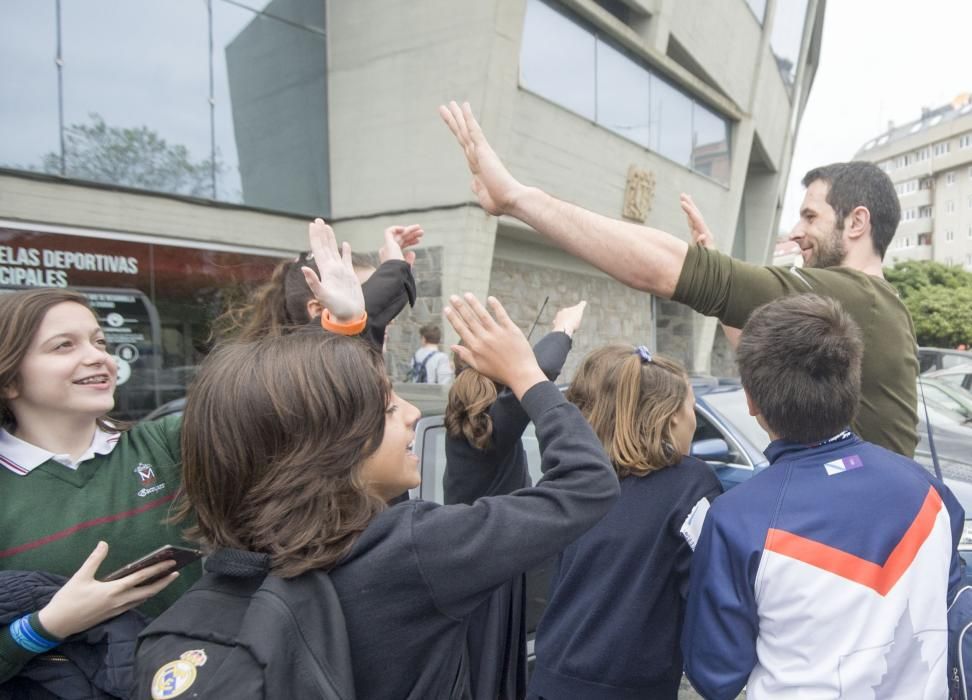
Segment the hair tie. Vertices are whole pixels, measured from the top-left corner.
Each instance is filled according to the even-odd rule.
[[[651,363],[652,361],[652,354],[648,348],[644,345],[640,345],[635,348],[634,353],[638,355],[641,359],[642,364]]]

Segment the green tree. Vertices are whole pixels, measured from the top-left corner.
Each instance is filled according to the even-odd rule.
[[[99,114],[90,113],[90,124],[72,124],[64,129],[64,176],[149,190],[204,197],[214,197],[213,161],[208,159],[193,162],[186,146],[171,144],[147,127],[126,128],[109,126]],[[61,174],[61,156],[51,151],[42,158],[42,169],[47,173]],[[216,159],[215,172],[217,178],[224,168]]]
[[[885,270],[885,276],[898,291],[914,321],[917,338],[920,345],[938,347],[951,347],[972,341],[972,274],[957,266],[947,266],[940,263],[927,261],[906,261]]]

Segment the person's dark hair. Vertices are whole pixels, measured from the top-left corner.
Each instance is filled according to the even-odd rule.
[[[420,327],[419,330],[420,335],[425,342],[438,345],[441,341],[441,329],[438,325],[432,324],[427,324]]]
[[[892,182],[886,173],[874,164],[860,161],[830,164],[812,169],[803,176],[802,185],[806,187],[819,180],[829,185],[826,201],[834,209],[837,229],[841,230],[847,216],[858,206],[866,207],[870,213],[872,243],[875,251],[882,259],[895,233],[901,217],[900,203]]]
[[[386,409],[391,391],[380,353],[360,338],[328,334],[293,334],[240,343],[227,343],[213,352],[204,362],[188,395],[182,430],[183,493],[173,519],[187,518],[196,522],[186,533],[208,550],[226,547],[270,554],[274,574],[291,578],[312,569],[330,569],[347,553],[375,515],[385,507],[383,500],[369,493],[359,474],[362,462],[376,451],[383,439]]]
[[[75,303],[91,310],[88,300],[83,294],[66,289],[56,288],[39,288],[0,294],[0,389],[18,385],[20,367],[43,320],[49,310],[56,305],[67,302]],[[16,426],[16,421],[6,399],[0,393],[0,426],[9,429]],[[99,427],[111,433],[128,429],[128,424],[109,420],[102,416],[97,422]]]
[[[752,313],[743,330],[736,353],[742,384],[772,431],[781,438],[809,445],[829,438],[848,426],[855,417],[860,401],[862,340],[858,326],[836,300],[811,294],[786,296],[761,306]]]
[[[630,475],[643,476],[678,462],[681,457],[672,435],[672,420],[687,399],[689,387],[686,371],[679,363],[655,354],[650,362],[644,362],[630,345],[608,345],[593,351],[584,358],[566,393],[567,400],[575,404],[594,429],[620,478]]]
[[[455,378],[449,388],[448,399],[444,417],[444,422],[448,435],[455,439],[464,439],[475,448],[481,450],[487,449],[491,439],[493,427],[489,409],[497,399],[498,388],[495,383],[464,362],[457,353],[453,353],[455,368]]]
[[[213,336],[217,339],[231,339],[243,342],[255,340],[262,337],[283,335],[306,325],[311,320],[307,311],[307,303],[313,296],[300,269],[306,265],[314,269],[313,259],[308,259],[308,253],[302,253],[295,259],[282,261],[274,268],[271,279],[252,292],[248,301],[229,307],[213,324]]]

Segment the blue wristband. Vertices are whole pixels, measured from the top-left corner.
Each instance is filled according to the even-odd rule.
[[[58,646],[60,642],[48,640],[33,629],[29,622],[30,615],[26,615],[12,622],[9,627],[12,638],[22,648],[33,653],[38,654],[48,651]]]

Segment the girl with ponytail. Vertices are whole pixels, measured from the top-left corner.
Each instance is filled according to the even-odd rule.
[[[628,698],[676,700],[683,671],[679,644],[692,550],[679,530],[700,500],[713,500],[722,490],[719,482],[709,465],[688,455],[696,426],[693,391],[684,368],[675,361],[653,354],[644,346],[611,345],[595,350],[584,359],[567,392],[567,399],[578,407],[599,437],[620,479],[621,495],[608,515],[561,553],[552,577],[551,596],[536,633],[536,667],[530,681],[529,698],[583,697],[587,700],[620,700]]]
[[[465,364],[457,351],[455,355],[456,377],[450,388],[444,420],[447,432],[445,448],[444,502],[471,504],[481,497],[505,495],[531,485],[526,456],[520,439],[531,419],[512,391]],[[470,696],[474,698],[523,698],[526,689],[525,576],[520,575],[497,589],[470,617],[466,640],[468,657],[471,661],[468,677]],[[554,319],[553,330],[535,345],[534,352],[538,364],[551,382],[559,375],[571,346],[572,336],[581,323],[586,302],[582,301],[577,305],[559,310]]]

